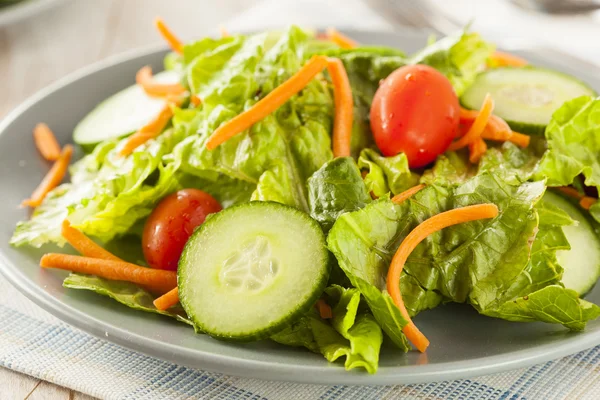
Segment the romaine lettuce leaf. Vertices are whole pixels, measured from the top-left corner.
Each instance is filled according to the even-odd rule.
[[[451,82],[456,92],[459,96],[473,83],[477,74],[485,68],[486,61],[495,49],[495,46],[485,41],[476,33],[470,33],[465,31],[455,35],[446,37],[434,43],[429,45],[414,55],[410,59],[410,64],[426,64],[433,67],[445,75]]]
[[[375,299],[384,299],[387,270],[392,257],[404,237],[420,222],[443,211],[472,204],[491,203],[497,204],[501,212],[495,219],[478,221],[452,226],[430,236],[415,249],[407,261],[401,280],[401,291],[409,294],[404,298],[407,308],[413,314],[436,305],[441,301],[467,302],[483,313],[503,317],[501,312],[492,312],[506,303],[508,297],[522,295],[523,291],[534,290],[533,294],[560,278],[560,266],[543,264],[554,257],[553,251],[564,245],[564,236],[551,237],[562,233],[549,229],[542,234],[534,249],[533,268],[530,264],[530,247],[538,228],[538,213],[536,205],[546,189],[543,182],[529,182],[514,186],[489,172],[483,172],[460,184],[450,186],[430,185],[402,204],[397,206],[387,199],[381,199],[368,205],[360,211],[344,214],[336,221],[328,237],[329,248],[337,258],[340,266],[366,299],[374,315],[386,333],[398,335],[404,323],[401,319],[397,329],[384,323],[397,308],[390,303],[388,311],[373,305]],[[559,323],[571,328],[583,325],[595,312],[583,312],[596,306],[579,303],[582,308],[578,324],[570,316],[563,315],[555,308],[549,308],[550,316],[542,318],[533,308],[530,313],[532,318]],[[523,277],[538,280],[516,287],[514,282],[520,282]],[[549,256],[537,248],[543,244],[549,247]]]
[[[154,313],[171,317],[192,326],[194,325],[187,317],[183,309],[178,305],[165,311],[158,310],[153,304],[155,297],[145,290],[134,284],[129,282],[108,280],[94,276],[71,273],[63,282],[63,286],[67,288],[89,290],[111,298],[128,307],[136,310]]]
[[[390,192],[395,195],[417,184],[419,180],[418,174],[410,171],[406,155],[402,153],[392,157],[385,157],[381,155],[376,151],[372,149],[364,149],[360,154],[358,161],[358,165],[361,170],[366,171],[364,181],[370,193],[373,193],[376,197],[380,197]]]
[[[562,186],[571,184],[576,176],[583,174],[585,178],[585,185],[600,187],[600,98],[593,98],[586,95],[567,102],[554,113],[551,120],[546,129],[545,134],[548,144],[548,150],[542,159],[537,177],[546,178],[549,186]]]
[[[225,61],[218,62],[206,56],[196,59],[188,71],[189,80],[198,83],[191,86],[203,100],[201,123],[198,128],[198,134],[190,137],[177,146],[172,157],[186,173],[201,177],[222,174],[254,188],[253,199],[278,201],[308,211],[306,181],[315,171],[332,158],[330,133],[332,122],[331,116],[333,104],[330,90],[318,79],[310,83],[303,91],[266,118],[256,124],[247,132],[238,135],[211,151],[207,150],[204,145],[211,133],[222,123],[234,117],[287,79],[302,66],[310,36],[298,28],[293,27],[280,35],[276,41],[268,35],[256,35],[239,39],[241,43],[238,50]]]
[[[327,321],[322,320],[314,310],[271,338],[276,342],[292,346],[303,346],[314,352],[320,353],[331,363],[341,357],[345,357],[345,366],[346,370],[362,367],[372,374],[377,371],[381,344],[383,339],[381,329],[371,314],[362,310],[360,306],[361,298],[360,292],[355,288],[347,289],[335,285],[326,289],[332,309],[333,318],[330,325]]]
[[[339,216],[346,212],[355,211],[362,208],[372,200],[363,181],[359,170],[353,159],[349,157],[345,157],[332,160],[316,171],[308,181],[309,206],[311,217],[318,221],[327,233]]]

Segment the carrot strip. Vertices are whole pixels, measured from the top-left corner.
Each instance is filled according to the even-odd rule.
[[[40,266],[46,268],[52,268],[93,275],[110,280],[126,281],[142,285],[157,293],[165,293],[177,286],[177,276],[176,272],[142,267],[137,265],[121,261],[108,260],[86,257],[54,253],[44,254],[40,261]]]
[[[176,286],[175,288],[164,294],[153,301],[154,306],[160,311],[164,311],[176,305],[179,301],[178,289]]]
[[[469,160],[470,162],[475,164],[478,163],[481,158],[487,150],[487,145],[483,139],[481,137],[475,141],[469,144],[469,153],[470,151]]]
[[[399,204],[405,201],[424,188],[425,188],[425,184],[419,184],[408,189],[394,196],[391,200],[393,202],[397,204]]]
[[[330,319],[333,317],[331,308],[323,299],[319,299],[315,305],[315,306],[318,310],[321,318],[324,319]]]
[[[580,200],[579,202],[580,206],[586,210],[589,210],[591,206],[593,206],[597,201],[598,200],[594,198],[589,196],[583,196]]]
[[[51,161],[56,161],[60,157],[61,149],[59,144],[55,136],[48,126],[43,123],[38,123],[34,129],[33,134],[36,147],[40,153],[46,160]]]
[[[150,66],[143,66],[136,74],[136,83],[141,86],[148,95],[153,96],[165,97],[171,95],[181,95],[187,91],[180,83],[170,84],[162,84],[153,82],[152,70]]]
[[[557,187],[556,189],[565,194],[571,197],[579,200],[583,198],[584,196],[576,189],[572,187],[568,186],[563,186],[565,187]]]
[[[480,137],[486,126],[494,108],[494,103],[490,95],[487,93],[480,111],[466,134],[456,141],[451,144],[448,150],[457,150],[466,146]]]
[[[21,205],[25,206],[36,207],[40,205],[49,192],[60,184],[67,172],[68,166],[72,157],[73,149],[72,145],[65,145],[60,155],[59,159],[55,162],[50,170],[39,185],[34,191],[30,198],[23,201]]]
[[[334,88],[334,95],[335,111],[333,135],[333,153],[334,157],[346,157],[350,156],[351,139],[353,120],[353,103],[352,92],[348,76],[342,61],[336,58],[329,58],[327,68],[332,80]]]
[[[219,29],[221,36],[221,38],[225,38],[230,36],[230,35],[227,29],[222,25],[221,26],[220,24]]]
[[[336,44],[340,47],[346,49],[350,49],[358,47],[358,43],[352,39],[336,30],[335,28],[328,28],[326,31],[327,38]]]
[[[155,25],[159,32],[168,43],[172,50],[179,54],[183,54],[183,45],[181,41],[176,37],[166,25],[162,19],[158,17],[154,19]]]
[[[196,107],[203,103],[202,102],[200,98],[195,95],[192,95],[190,98],[190,102]]]
[[[518,132],[512,131],[512,133],[508,139],[508,141],[509,141],[519,146],[524,148],[529,146],[531,138],[529,135],[523,134]]]
[[[171,104],[166,104],[154,120],[153,120],[148,124],[143,127],[134,134],[130,136],[119,153],[120,156],[126,156],[131,154],[135,149],[149,140],[155,138],[162,132],[173,116],[173,112]]]
[[[63,220],[61,234],[67,241],[74,248],[83,256],[88,257],[122,262],[124,261],[103,248],[96,243],[79,230],[72,227],[68,220]]]
[[[212,150],[232,137],[244,131],[273,112],[306,86],[311,80],[327,66],[328,62],[327,58],[323,56],[317,55],[311,58],[299,71],[282,84],[276,88],[250,108],[223,124],[213,132],[206,143],[206,148]]]
[[[509,125],[501,118],[495,115],[491,115],[485,128],[481,135],[481,137],[488,140],[501,141],[509,141],[519,146],[524,148],[528,146],[530,142],[531,136],[512,131]],[[479,115],[479,111],[475,110],[467,110],[461,107],[460,112],[460,124],[472,124],[475,119]]]
[[[489,58],[490,64],[494,66],[501,67],[509,66],[514,67],[521,67],[527,65],[528,63],[526,60],[518,56],[508,53],[499,51],[495,51]]]
[[[404,305],[400,289],[400,277],[408,257],[421,241],[430,235],[440,230],[450,226],[475,220],[493,218],[498,215],[498,207],[494,204],[479,204],[455,209],[440,213],[426,220],[410,232],[403,241],[394,256],[388,271],[387,280],[387,290],[394,302],[398,307],[402,315],[409,323],[401,330],[419,351],[424,352],[427,348],[429,344],[429,340],[422,334],[412,321]]]

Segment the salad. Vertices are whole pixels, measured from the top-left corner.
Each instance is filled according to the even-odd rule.
[[[42,267],[72,271],[63,281],[66,288],[88,290],[108,296],[130,308],[175,318],[201,334],[232,341],[272,340],[286,346],[303,347],[332,361],[342,359],[346,369],[360,368],[375,374],[384,339],[404,351],[428,349],[427,332],[419,331],[417,314],[450,302],[469,304],[483,316],[518,322],[542,321],[578,331],[600,315],[600,307],[583,299],[600,277],[599,203],[600,169],[600,100],[593,89],[570,75],[528,64],[524,59],[498,51],[476,33],[466,31],[432,42],[414,55],[393,48],[364,46],[332,29],[320,34],[293,26],[283,31],[207,38],[183,45],[159,18],[155,24],[173,50],[165,58],[165,71],[154,75],[149,67],[141,66],[134,85],[101,102],[73,131],[73,140],[88,154],[71,164],[72,145],[59,146],[49,127],[39,124],[33,133],[42,157],[54,162],[45,179],[24,204],[34,209],[30,218],[18,223],[11,241],[13,246],[64,246],[64,253],[48,253],[39,261]],[[60,184],[68,170],[71,181]]]

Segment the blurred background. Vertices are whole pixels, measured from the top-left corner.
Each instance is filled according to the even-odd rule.
[[[389,30],[410,27],[445,34],[455,31],[468,24],[504,48],[525,47],[535,45],[559,50],[556,57],[575,56],[600,66],[600,12],[595,9],[600,6],[598,0],[371,0],[218,0],[0,0],[0,87],[3,94],[0,98],[0,117],[36,91],[63,76],[86,65],[124,51],[161,42],[151,22],[159,14],[184,39],[217,33],[221,24],[232,32],[269,26],[284,25],[292,22],[316,27],[332,25],[351,28]]]
[[[221,26],[233,33],[295,23],[309,27],[335,26],[341,29],[386,30],[419,29],[441,36],[454,32],[468,25],[505,50],[520,48],[533,49],[566,62],[574,60],[593,71],[600,70],[600,5],[598,0],[313,0],[15,0],[0,0],[0,119],[35,92],[81,68],[119,53],[146,46],[164,45],[153,24],[153,18],[160,15],[179,37],[185,40],[207,35],[218,35]],[[0,398],[81,399],[88,397],[57,386],[0,367]],[[0,302],[30,304],[23,296],[5,284],[0,292]]]

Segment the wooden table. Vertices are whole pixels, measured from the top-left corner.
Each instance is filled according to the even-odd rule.
[[[162,16],[170,27],[183,39],[193,38],[217,31],[219,25],[260,1],[255,0],[71,0],[61,6],[24,21],[0,29],[0,86],[2,95],[0,99],[0,118],[32,94],[56,80],[86,65],[120,52],[161,41],[153,26],[153,17]],[[90,397],[7,369],[0,368],[0,399],[43,399],[47,400],[62,399],[90,399]]]

